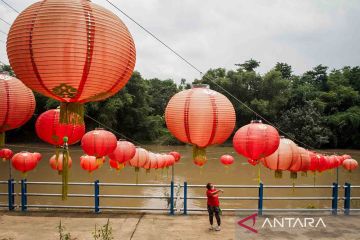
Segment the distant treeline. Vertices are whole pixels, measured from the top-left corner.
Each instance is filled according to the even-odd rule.
[[[237,120],[236,129],[248,123],[253,119],[260,119],[256,115],[222,90],[218,85],[225,89],[290,136],[316,148],[360,148],[360,66],[352,67],[346,66],[341,69],[328,70],[328,67],[321,65],[317,66],[301,75],[294,75],[291,66],[285,63],[277,63],[273,69],[263,75],[255,72],[260,63],[252,59],[241,64],[236,64],[236,70],[228,70],[223,68],[211,69],[206,73],[202,79],[196,79],[191,83],[202,83],[209,84],[212,89],[222,93],[231,100],[236,110]],[[89,103],[86,104],[86,114],[122,134],[141,143],[172,144],[178,143],[167,130],[164,120],[164,111],[167,103],[174,94],[180,91],[192,87],[184,78],[178,86],[173,80],[144,79],[139,72],[135,71],[127,85],[118,93],[105,101]],[[35,93],[37,103],[36,114],[27,124],[16,130],[11,131],[7,134],[9,142],[20,141],[39,141],[34,131],[34,124],[37,116],[47,109],[58,107],[58,102]],[[95,121],[85,118],[88,130],[99,126]],[[12,71],[8,66],[1,66],[2,70]]]

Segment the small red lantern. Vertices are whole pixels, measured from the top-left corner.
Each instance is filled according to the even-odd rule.
[[[49,163],[52,169],[57,170],[60,174],[63,170],[63,155],[61,152],[58,157],[58,159],[56,155],[54,155],[50,158]],[[68,168],[71,168],[72,166],[72,161],[71,157],[69,157],[68,162]]]
[[[252,160],[258,160],[268,156],[275,152],[279,146],[280,140],[279,134],[277,130],[273,127],[271,125],[263,124],[261,120],[254,120],[249,124],[244,126],[237,130],[234,136],[233,141],[233,145],[236,151],[240,154]]]
[[[280,143],[278,148],[274,153],[267,157],[263,158],[262,162],[264,166],[270,169],[275,170],[275,177],[277,178],[281,178],[282,176],[282,171],[284,170],[288,170],[292,164],[293,162],[298,160],[300,154],[298,148],[298,146],[292,141],[283,137],[280,138]]]
[[[169,153],[170,155],[174,156],[175,160],[175,162],[176,162],[180,161],[181,157],[180,153],[173,151]]]
[[[98,159],[102,160],[101,158],[110,154],[116,149],[117,145],[117,141],[116,136],[112,133],[108,131],[101,129],[97,129],[86,133],[83,137],[81,141],[81,146],[84,151],[87,155],[94,156]]]
[[[309,170],[314,172],[318,170],[319,166],[319,158],[318,158],[316,153],[309,151],[307,152],[309,152],[310,160],[310,165],[308,170]]]
[[[80,157],[80,165],[82,168],[90,173],[91,173],[95,170],[99,168],[99,162],[95,156],[92,156],[84,155]],[[102,163],[103,162],[103,158],[101,158]]]
[[[166,166],[167,168],[174,165],[175,163],[175,158],[174,156],[169,154],[165,154],[166,162],[165,168]]]
[[[234,163],[234,157],[233,157],[230,155],[223,155],[220,157],[220,161],[223,165],[228,166]]]
[[[157,162],[157,168],[164,168],[166,164],[166,162],[165,155],[163,154],[156,154]]]
[[[135,167],[135,171],[139,171],[139,168],[145,166],[149,159],[149,152],[146,150],[142,148],[136,148],[136,152],[134,156],[129,162],[130,166]]]
[[[136,150],[135,146],[131,142],[119,140],[117,143],[117,145],[114,151],[107,156],[110,158],[110,159],[118,161],[120,164],[124,164],[135,156]]]
[[[322,172],[328,169],[329,169],[329,162],[327,157],[321,154],[317,154],[318,160],[319,158],[318,167],[318,172]]]
[[[295,158],[294,159],[289,169],[288,169],[290,172],[290,176],[292,179],[296,179],[297,177],[297,172],[301,172],[299,171],[305,172],[309,169],[311,160],[310,161],[310,156],[308,152],[308,151],[301,147],[298,147],[299,157]]]
[[[119,172],[121,170],[124,168],[126,163],[119,163],[118,161],[111,159],[110,158],[109,163],[110,167],[114,169]]]
[[[21,81],[14,77],[1,73],[0,74],[0,138],[0,146],[3,146],[5,143],[5,132],[19,127],[26,123],[33,115],[35,108],[36,102],[32,91],[24,85]]]
[[[1,149],[0,152],[0,159],[1,157],[3,161],[9,160],[11,159],[13,155],[13,151],[9,149],[3,148],[5,149]]]
[[[350,172],[353,170],[356,170],[354,169],[358,168],[358,162],[356,160],[352,159],[346,159],[342,164],[343,167]]]
[[[73,123],[63,124],[59,122],[60,114],[60,109],[51,109],[41,114],[36,121],[36,132],[39,138],[46,142],[55,146],[61,146],[65,143],[63,142],[64,137],[68,137],[68,145],[74,144],[80,141],[85,132],[85,125],[81,123]]]
[[[37,165],[37,161],[33,154],[29,152],[21,152],[14,155],[11,160],[12,166],[17,170],[25,174],[29,171],[33,170]]]
[[[158,168],[158,161],[157,154],[150,152],[149,153],[149,157],[147,163],[143,166],[146,170],[148,172],[151,170],[149,169],[154,169]]]

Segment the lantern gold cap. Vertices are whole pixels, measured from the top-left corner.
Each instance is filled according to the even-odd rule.
[[[199,88],[211,89],[209,88],[211,87],[207,84],[192,84],[192,89]]]

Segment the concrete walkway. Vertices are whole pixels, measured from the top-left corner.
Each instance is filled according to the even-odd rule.
[[[326,229],[322,226],[318,228],[308,228],[302,227],[274,229],[270,228],[261,228],[262,223],[265,221],[266,217],[258,217],[254,228],[258,230],[258,233],[254,233],[238,225],[237,222],[246,215],[242,216],[226,215],[222,216],[222,229],[220,232],[208,231],[208,220],[207,215],[173,216],[153,214],[100,213],[102,214],[80,213],[38,212],[18,213],[0,212],[0,240],[39,240],[60,239],[56,228],[61,220],[66,229],[65,232],[70,232],[72,237],[78,240],[87,239],[85,240],[93,239],[92,234],[96,223],[98,226],[106,224],[109,217],[113,233],[114,239],[139,240],[165,240],[172,239],[196,240],[203,239],[209,240],[216,239],[226,240],[235,239],[264,239],[268,240],[277,239],[344,239],[349,240],[356,239],[360,239],[360,215],[348,216],[339,215],[334,217],[328,215],[316,216],[317,219],[321,217],[326,225]],[[246,224],[252,227],[252,220],[246,222]],[[266,216],[270,219],[275,216]]]

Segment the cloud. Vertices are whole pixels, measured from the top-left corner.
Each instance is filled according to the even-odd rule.
[[[345,65],[359,65],[360,59],[360,34],[358,30],[360,26],[360,2],[355,0],[303,0],[299,1],[277,0],[229,0],[225,1],[211,0],[204,1],[184,0],[180,1],[172,0],[112,0],[114,3],[205,72],[210,68],[223,67],[233,69],[235,63],[240,63],[252,58],[261,61],[260,72],[264,73],[271,69],[277,62],[286,62],[293,66],[295,73],[299,74],[319,64],[323,64],[333,68],[339,68]],[[133,23],[127,19],[104,0],[93,0],[94,3],[102,5],[119,15],[129,28],[135,40],[137,51],[137,60],[136,69],[141,72],[144,77],[149,78],[157,77],[163,79],[171,78],[179,82],[182,77],[190,81],[195,78],[199,78],[199,74]],[[13,22],[17,14],[0,5],[0,11],[1,17]],[[10,3],[21,11],[34,0],[16,0]],[[6,60],[4,44],[0,44],[0,61]],[[6,31],[8,27],[0,22],[0,29]]]

